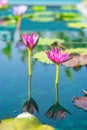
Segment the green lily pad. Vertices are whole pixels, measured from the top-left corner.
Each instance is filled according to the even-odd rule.
[[[35,17],[30,19],[33,21],[42,22],[50,22],[54,21],[54,18],[52,17]]]
[[[42,22],[47,22],[54,21],[54,15],[53,17],[54,13],[50,11],[43,11],[41,12],[36,12],[29,14],[25,14],[24,17],[28,18],[33,21]]]
[[[75,22],[71,23],[73,22],[69,23],[68,22],[67,26],[73,28],[78,28],[76,29],[83,28],[87,28],[87,23]]]
[[[12,6],[8,5],[5,5],[7,6],[0,7],[0,10],[3,10],[8,9]]]
[[[61,6],[61,9],[64,10],[77,10],[77,7],[75,6]]]
[[[29,8],[31,9],[29,10],[40,11],[46,10],[46,6],[33,6]]]
[[[66,52],[71,53],[77,53],[81,55],[87,54],[87,48],[78,48],[74,49],[76,48],[72,48],[70,49],[66,49]]]
[[[61,20],[68,21],[72,21],[73,20],[74,21],[83,19],[83,18],[79,13],[75,13],[69,12],[71,13],[67,12],[63,12],[65,13],[56,13],[55,16],[55,20],[59,20],[63,21]]]
[[[65,43],[64,42],[64,40],[63,39],[55,38],[52,39],[48,38],[40,38],[38,44],[36,45],[50,45],[54,43],[55,42]]]
[[[33,58],[40,62],[48,64],[55,64],[53,62],[49,60],[47,56],[45,51],[41,51],[33,55]],[[74,49],[76,48],[72,49],[66,49],[64,52],[75,54],[78,54],[83,55],[83,56],[85,60],[86,59],[86,55],[85,57],[84,55],[87,54],[87,48],[81,48],[83,49],[79,48]],[[66,65],[66,63],[70,62],[68,61],[62,64]],[[82,64],[84,64],[83,62]],[[68,64],[67,66],[69,66]],[[72,59],[71,58],[71,60],[72,60]],[[85,62],[85,64],[86,64],[86,63]]]
[[[35,54],[34,54],[33,58],[40,62],[49,64],[53,64],[53,62],[49,60],[47,56],[45,51],[41,51],[39,52]]]
[[[8,15],[7,17],[3,17],[2,19],[4,22],[5,23],[4,25],[2,21],[2,23],[0,23],[0,26],[4,26],[3,25],[7,26],[11,26],[11,27],[16,25],[17,23],[17,17],[16,16]]]
[[[37,130],[35,129],[40,130],[46,130],[44,129],[49,130],[54,130],[54,128],[51,128],[53,127],[47,125],[43,125],[36,117],[28,113],[27,112],[28,117],[22,117],[14,118],[10,118],[2,120],[1,119],[0,126],[0,130]],[[20,115],[22,115],[21,113]]]

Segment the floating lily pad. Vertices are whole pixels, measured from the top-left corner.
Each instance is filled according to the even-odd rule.
[[[63,63],[62,64],[68,67],[74,67],[78,66],[87,65],[87,49],[86,48],[80,49],[82,48],[79,48],[75,49],[67,49],[65,52],[71,53],[73,56],[73,58],[68,61],[67,61]],[[39,61],[40,62],[49,64],[53,64],[53,62],[49,60],[47,56],[45,51],[41,51],[39,52],[35,54],[34,54],[33,58]],[[74,55],[75,53],[75,57]]]
[[[38,44],[36,45],[50,45],[54,43],[55,42],[64,43],[64,40],[63,39],[55,38],[52,39],[48,38],[40,38]]]
[[[53,18],[54,14],[54,13],[50,11],[44,11],[42,12],[36,12],[29,14],[25,14],[24,17],[26,17],[33,21],[43,22],[47,22],[54,21],[54,16]]]
[[[25,118],[24,113],[22,114],[21,114],[16,118],[12,118],[1,120],[0,125],[0,130],[37,130],[35,129],[40,130],[46,130],[44,129],[49,130],[54,130],[54,128],[51,128],[53,127],[47,125],[43,125],[36,117],[28,113],[26,114],[25,115],[27,115],[27,118],[26,116]],[[20,117],[20,115],[23,115],[24,117]]]
[[[0,26],[3,26],[1,25],[6,26],[13,26],[17,24],[17,17],[15,16],[10,15],[6,17],[4,17],[2,18],[2,22],[0,22]],[[5,23],[5,24],[4,25],[4,23]]]
[[[77,10],[76,6],[61,6],[61,9],[64,10]]]
[[[43,22],[50,22],[54,21],[54,18],[52,17],[35,17],[31,18],[32,21]]]
[[[76,29],[83,28],[87,28],[87,23],[75,22],[71,23],[73,22],[69,23],[68,22],[67,26],[73,28],[78,28]]]
[[[37,11],[41,11],[46,10],[46,6],[33,6],[29,8],[32,10]]]
[[[72,54],[76,53],[77,55],[78,56],[73,56],[75,57],[70,60],[62,64],[68,67],[75,67],[85,65],[87,65],[87,48],[80,48],[74,49],[76,48],[72,49],[68,49],[65,51]]]
[[[6,5],[2,7],[0,7],[0,10],[9,9],[10,7],[10,5]]]
[[[83,54],[87,54],[87,48],[78,48],[74,49],[76,48],[72,48],[70,49],[66,49],[66,52],[73,53],[77,53],[83,55]]]
[[[35,54],[34,54],[33,58],[39,61],[40,62],[49,64],[53,64],[54,63],[50,61],[47,56],[45,51],[41,51],[39,52]]]
[[[55,20],[59,20],[64,21],[62,20],[67,21],[71,21],[74,20],[72,21],[81,20],[83,18],[80,14],[76,13],[69,12],[71,13],[67,12],[63,12],[65,13],[56,13],[55,16]]]

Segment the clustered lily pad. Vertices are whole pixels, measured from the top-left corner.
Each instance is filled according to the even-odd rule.
[[[44,22],[57,21],[61,20],[59,21],[73,21],[71,20],[75,21],[78,21],[84,18],[77,12],[78,13],[74,12],[76,13],[72,12],[74,13],[70,12],[58,12],[46,11],[42,11],[40,12],[34,12],[29,14],[25,14],[25,18],[26,17],[33,21]]]
[[[70,60],[63,63],[63,65],[67,66],[68,67],[73,67],[78,66],[87,65],[87,49],[85,48],[80,49],[82,48],[76,48],[78,49],[66,49],[65,53],[66,52],[68,52],[68,53],[73,55],[73,58]],[[53,62],[52,62],[48,59],[45,51],[41,51],[39,52],[35,54],[34,54],[33,58],[39,61],[40,62],[49,64],[53,64]]]

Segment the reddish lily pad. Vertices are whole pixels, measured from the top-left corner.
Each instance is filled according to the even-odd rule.
[[[83,109],[87,111],[87,97],[76,97],[72,100],[74,100],[74,105],[76,105],[78,107]]]
[[[84,91],[84,96],[82,97],[74,97],[73,101],[75,106],[79,107],[77,108],[81,108],[86,111],[87,111],[87,91]]]
[[[80,55],[76,56],[70,60],[66,62],[65,62],[62,64],[68,67],[74,67],[78,66],[87,65],[87,54],[83,55]]]

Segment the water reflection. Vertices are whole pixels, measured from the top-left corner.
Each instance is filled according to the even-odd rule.
[[[71,114],[67,109],[60,105],[59,101],[58,92],[58,84],[56,84],[56,91],[55,89],[56,94],[56,98],[55,102],[47,111],[45,115],[49,118],[55,119],[59,119],[63,120],[68,114]]]
[[[74,97],[73,100],[74,105],[78,107],[79,108],[81,108],[85,111],[87,111],[87,91],[83,90],[84,92],[84,96],[80,97]]]
[[[31,76],[29,77],[28,78],[28,98],[26,102],[24,103],[23,108],[23,112],[29,112],[33,114],[35,113],[33,112],[39,112],[39,110],[38,106],[36,102],[32,97],[31,88],[31,84],[32,76]]]
[[[65,69],[65,73],[69,80],[72,80],[72,73],[70,68],[66,67]]]
[[[6,42],[6,46],[2,49],[2,51],[8,58],[9,59],[13,58],[12,57],[11,53],[12,47],[12,45],[9,41],[7,44]]]

